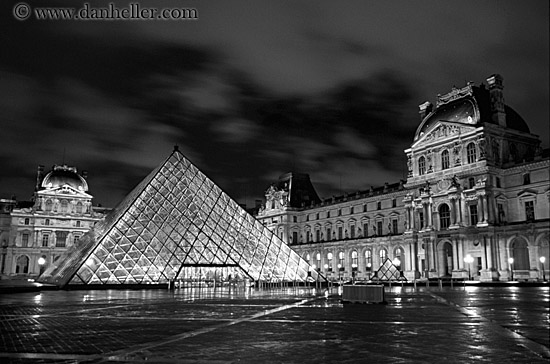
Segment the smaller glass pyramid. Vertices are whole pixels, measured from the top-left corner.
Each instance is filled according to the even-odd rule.
[[[151,284],[166,283],[173,280],[214,277],[218,279],[245,279],[275,282],[282,281],[306,282],[310,265],[293,251],[279,238],[243,209],[181,154],[177,147],[164,163],[151,172],[118,206],[73,246],[40,276],[39,281],[64,286],[68,284]],[[317,272],[311,271],[315,277]]]

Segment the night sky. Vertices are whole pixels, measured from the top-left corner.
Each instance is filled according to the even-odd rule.
[[[409,147],[420,120],[417,106],[469,81],[479,84],[496,72],[504,77],[505,102],[525,118],[532,132],[540,136],[545,149],[549,144],[549,1],[211,1],[140,1],[141,7],[190,7],[198,9],[198,20],[100,21],[17,21],[11,13],[15,2],[0,2],[0,198],[31,199],[38,163],[49,171],[52,165],[65,163],[86,171],[94,203],[113,207],[178,145],[184,154],[234,199],[251,207],[280,174],[291,171],[309,173],[321,198],[396,182],[405,177],[406,162],[403,150]],[[28,1],[29,5],[81,7],[84,2]],[[105,6],[108,2],[91,2],[92,6]],[[118,8],[129,3],[116,1]]]

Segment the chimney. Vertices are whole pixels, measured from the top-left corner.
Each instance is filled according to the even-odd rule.
[[[39,190],[43,179],[43,175],[44,167],[43,165],[38,165],[37,172],[37,177],[36,182],[35,191],[38,191]]]
[[[431,102],[427,101],[424,103],[419,105],[420,112],[419,110],[419,113],[422,121],[433,109],[433,105]]]
[[[495,123],[506,128],[506,119],[504,99],[503,92],[503,78],[499,74],[495,74],[487,78],[489,89],[490,98],[491,114],[492,121]]]

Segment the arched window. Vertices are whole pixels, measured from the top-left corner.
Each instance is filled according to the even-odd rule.
[[[344,270],[345,264],[345,255],[343,251],[340,251],[338,254],[338,265],[339,269]]]
[[[446,204],[441,204],[439,208],[440,229],[448,229],[450,225],[450,209],[448,205]]]
[[[310,254],[307,254],[306,257],[306,259],[305,259],[308,264],[310,265],[311,264],[310,260],[311,262],[311,258]]]
[[[372,252],[370,249],[366,249],[368,250],[365,250],[365,257],[366,269],[367,271],[371,271],[372,269]]]
[[[469,143],[466,148],[467,156],[467,163],[471,164],[472,163],[476,162],[477,158],[476,153],[476,148],[474,143]]]
[[[380,265],[382,265],[383,264],[387,257],[387,251],[383,248],[379,251]]]
[[[426,173],[426,169],[425,158],[422,156],[421,156],[418,161],[418,167],[419,175],[423,175]]]
[[[25,274],[28,273],[29,265],[29,258],[26,256],[21,256],[17,258],[16,263],[16,269],[15,273],[21,273]]]
[[[352,267],[357,267],[358,265],[358,255],[357,251],[353,250],[351,255],[352,261]]]
[[[328,271],[332,271],[333,263],[333,256],[332,252],[328,252],[327,255],[327,257]]]
[[[77,214],[81,214],[83,211],[83,207],[81,202],[78,202],[76,205],[76,212]]]
[[[53,205],[53,203],[51,199],[46,200],[45,211],[52,211]]]
[[[394,258],[393,263],[400,271],[405,270],[405,256],[403,248],[399,247],[395,249],[394,254]]]
[[[29,218],[25,218],[24,223],[24,225],[29,225],[30,221],[30,219]]]
[[[316,268],[320,268],[321,266],[321,255],[320,253],[316,253]]]
[[[450,168],[449,155],[449,154],[448,150],[444,150],[441,154],[441,165],[443,170]]]

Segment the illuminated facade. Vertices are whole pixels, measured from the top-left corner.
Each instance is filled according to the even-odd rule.
[[[487,79],[488,86],[469,83],[464,87],[439,96],[435,107],[429,102],[420,105],[421,121],[410,148],[405,151],[408,161],[408,177],[406,181],[320,200],[315,193],[308,176],[302,175],[297,184],[291,184],[293,174],[285,175],[266,191],[266,202],[257,218],[276,233],[313,266],[333,279],[369,279],[388,258],[397,264],[407,279],[450,277],[491,281],[515,279],[532,281],[541,279],[543,266],[548,277],[550,228],[550,162],[548,150],[542,151],[538,136],[531,134],[524,120],[504,102],[502,77],[494,75]],[[290,200],[296,190],[312,190],[304,200]]]
[[[103,217],[102,209],[92,207],[92,195],[88,193],[87,172],[79,173],[75,167],[64,165],[55,165],[50,172],[45,174],[42,166],[38,167],[35,191],[33,201],[21,202],[6,199],[0,200],[0,240],[2,244],[2,253],[0,269],[2,279],[33,279],[38,277],[45,269],[51,265],[98,221]]]
[[[305,281],[308,277],[309,266],[279,238],[244,210],[182,155],[176,148],[166,161],[151,173],[109,214],[74,245],[40,277],[40,281],[61,286],[76,284],[150,284],[167,283],[171,280],[190,280],[213,281],[246,280],[274,282],[291,281]]]

